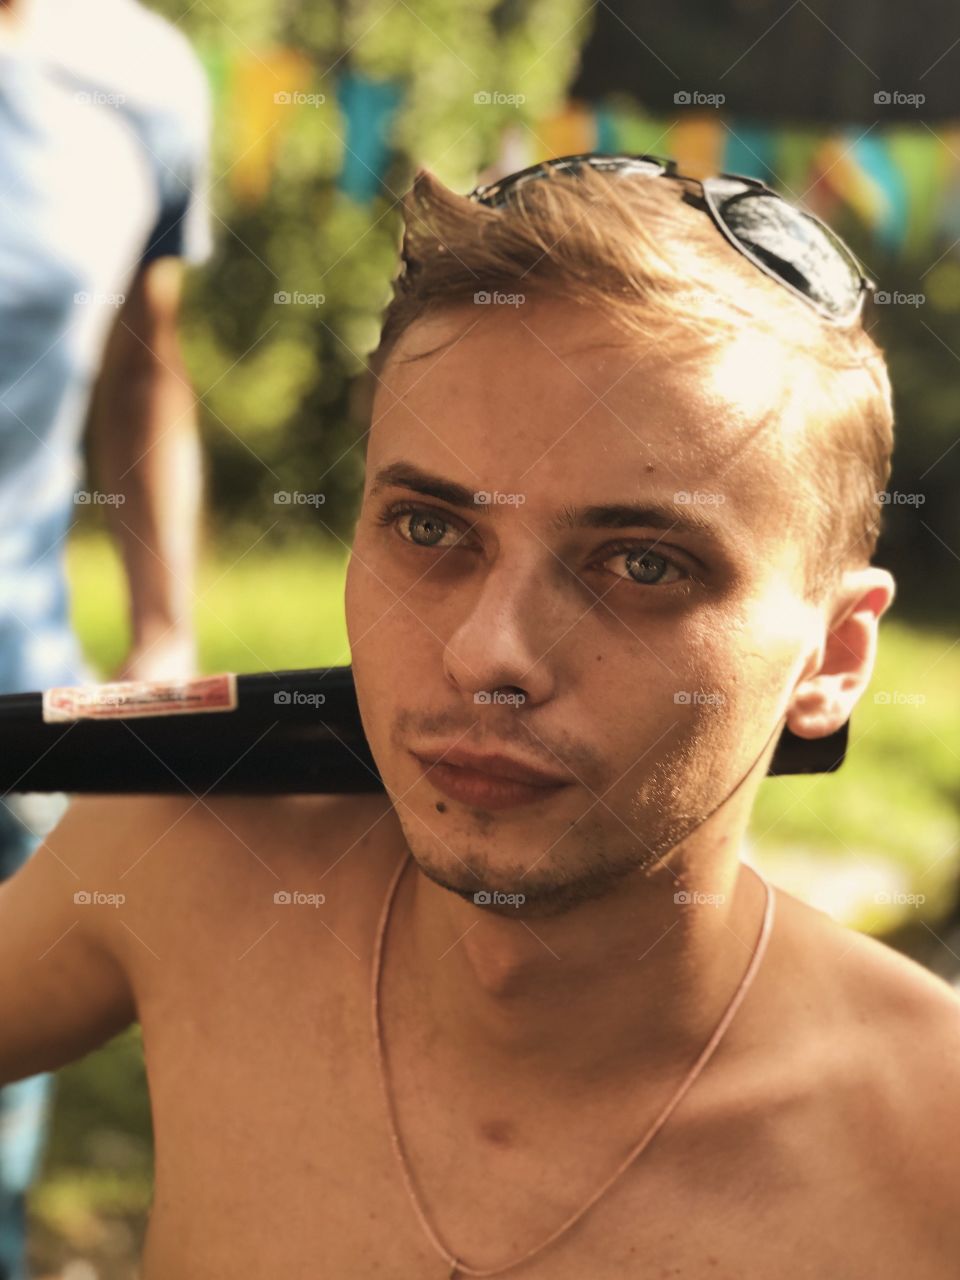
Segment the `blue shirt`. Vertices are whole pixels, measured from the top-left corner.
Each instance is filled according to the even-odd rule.
[[[64,554],[66,538],[83,502],[82,433],[105,342],[138,270],[156,256],[174,254],[196,263],[211,253],[210,218],[205,201],[210,97],[202,67],[182,35],[163,19],[130,0],[34,0],[21,30],[0,31],[0,692],[17,692],[98,679],[84,660],[70,625]]]

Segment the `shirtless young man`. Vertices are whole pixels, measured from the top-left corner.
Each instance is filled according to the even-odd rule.
[[[826,735],[846,721],[871,679],[879,620],[894,598],[891,575],[869,564],[878,491],[888,478],[890,405],[882,358],[858,325],[842,329],[735,250],[680,182],[587,170],[530,184],[526,214],[468,201],[421,174],[407,210],[409,271],[387,318],[345,605],[362,719],[388,793],[361,797],[78,797],[36,856],[0,890],[0,1081],[61,1066],[139,1018],[143,1031],[156,1137],[156,1181],[143,1280],[418,1280],[500,1272],[531,1280],[800,1280],[940,1280],[960,1273],[960,1004],[946,984],[893,951],[775,889],[770,921],[765,882],[739,859],[751,808],[783,723],[803,738]],[[525,762],[563,785],[515,788],[421,761],[464,749]],[[650,1143],[582,1214],[672,1101],[750,973],[753,978],[711,1057]],[[389,902],[379,986],[387,1106],[370,1008],[379,926]],[[77,891],[124,895],[121,905],[75,905]],[[602,510],[641,502],[669,514]]]

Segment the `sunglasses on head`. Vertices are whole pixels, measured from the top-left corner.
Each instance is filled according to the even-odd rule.
[[[832,324],[849,327],[860,318],[866,293],[875,289],[877,284],[865,275],[859,261],[839,236],[812,214],[800,210],[756,178],[726,173],[702,179],[679,174],[675,160],[651,155],[613,155],[586,153],[549,159],[469,192],[469,198],[490,208],[502,207],[524,184],[552,173],[577,175],[582,166],[625,175],[663,177],[696,184],[702,193],[703,205],[728,242],[768,276],[776,280]]]

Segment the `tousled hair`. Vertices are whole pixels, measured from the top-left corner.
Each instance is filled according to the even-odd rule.
[[[860,323],[844,328],[830,324],[738,253],[685,191],[686,184],[582,168],[576,178],[556,173],[517,188],[506,207],[491,209],[446,188],[430,171],[421,168],[403,202],[402,265],[382,321],[379,344],[367,361],[372,380],[380,381],[402,335],[425,313],[472,304],[477,293],[499,291],[562,299],[605,315],[628,337],[670,343],[671,360],[745,338],[772,341],[789,357],[790,378],[783,397],[804,423],[788,478],[801,494],[787,509],[806,543],[804,588],[818,600],[836,586],[843,569],[869,564],[881,531],[882,501],[892,466],[893,414],[891,386],[883,353]]]

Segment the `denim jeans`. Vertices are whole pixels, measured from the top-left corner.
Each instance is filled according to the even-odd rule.
[[[26,1259],[26,1193],[38,1171],[48,1130],[54,1086],[54,1074],[44,1073],[0,1087],[0,1280],[27,1280]],[[12,876],[35,851],[46,834],[59,822],[69,803],[69,797],[63,793],[12,795],[0,799],[0,882]]]

